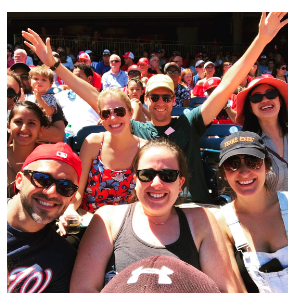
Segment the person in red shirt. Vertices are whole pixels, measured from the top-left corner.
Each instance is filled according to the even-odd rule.
[[[132,52],[126,52],[123,56],[125,64],[121,66],[121,70],[123,71],[127,71],[130,66],[134,64],[133,60],[134,58],[134,56]]]
[[[12,46],[9,44],[7,44],[7,68],[11,68],[9,67],[12,66],[14,63],[14,59],[12,57]]]
[[[141,71],[141,81],[142,81],[144,85],[146,85],[150,77],[151,77],[155,74],[152,74],[148,72],[149,66],[149,60],[147,58],[143,57],[144,58],[140,58],[137,65],[140,67]]]
[[[129,66],[127,70],[128,74],[128,80],[133,79],[131,78],[139,77],[137,78],[141,79],[141,71],[140,67],[135,64],[134,64],[130,66]],[[127,85],[123,88],[123,92],[126,94],[128,94],[128,85]]]

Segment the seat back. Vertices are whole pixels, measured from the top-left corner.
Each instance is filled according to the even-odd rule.
[[[73,140],[67,140],[67,142],[72,148],[74,152],[79,153],[82,145],[85,139],[89,134],[93,133],[97,133],[106,131],[106,130],[103,125],[89,125],[91,126],[86,126],[79,130],[75,136],[68,138]]]
[[[181,107],[177,106],[179,107],[173,107],[171,114],[171,116],[178,116],[178,117],[191,111],[192,109],[193,108],[185,107]]]
[[[192,108],[194,108],[198,106],[203,104],[203,102],[208,98],[206,97],[201,97],[197,96],[199,97],[194,97],[190,99],[189,107]]]

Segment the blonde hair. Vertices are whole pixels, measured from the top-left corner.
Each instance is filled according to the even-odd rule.
[[[45,65],[40,65],[42,66],[37,66],[31,69],[29,73],[29,79],[32,79],[33,76],[37,74],[48,77],[51,84],[54,82],[54,74],[52,70]]]
[[[101,105],[108,97],[111,98],[116,98],[123,101],[125,103],[128,110],[131,111],[132,109],[131,103],[129,98],[122,90],[115,88],[108,88],[104,90],[99,94],[97,103],[99,111],[100,113],[101,109]]]

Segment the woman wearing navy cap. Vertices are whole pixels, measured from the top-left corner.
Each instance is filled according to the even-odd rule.
[[[230,256],[238,284],[243,292],[256,293],[288,293],[288,203],[287,192],[275,192],[270,189],[272,182],[269,176],[272,162],[261,137],[257,134],[246,131],[242,131],[233,134],[223,140],[221,146],[219,169],[220,178],[224,180],[226,186],[232,189],[233,201],[226,205],[222,206],[220,211],[214,213],[221,228]]]

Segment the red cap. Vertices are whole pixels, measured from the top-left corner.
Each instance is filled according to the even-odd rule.
[[[127,72],[132,71],[130,70],[135,71],[139,71],[141,74],[141,70],[139,66],[135,64],[134,64],[130,66],[129,65]]]
[[[70,146],[63,142],[59,142],[55,144],[42,144],[36,147],[26,159],[22,167],[21,172],[28,165],[33,162],[39,160],[46,160],[50,159],[57,160],[64,162],[68,164],[74,168],[78,175],[78,181],[80,181],[81,174],[82,172],[81,161],[77,154],[73,152]]]
[[[213,77],[209,78],[203,85],[203,88],[204,92],[205,92],[210,89],[217,87],[220,83],[221,82],[221,78],[217,77]]]
[[[197,53],[195,57],[203,56],[202,55],[202,53]]]
[[[123,56],[123,58],[129,58],[134,59],[134,56],[132,52],[126,52]]]
[[[221,293],[215,283],[210,277],[191,265],[175,257],[167,256],[152,256],[134,263],[121,271],[112,278],[102,290],[101,293]]]
[[[90,62],[90,57],[87,53],[83,53],[81,54],[80,54],[78,59],[79,61],[82,60],[89,60]]]
[[[140,58],[138,62],[139,65],[140,63],[143,64],[148,64],[149,66],[149,60],[145,57],[141,58]]]

